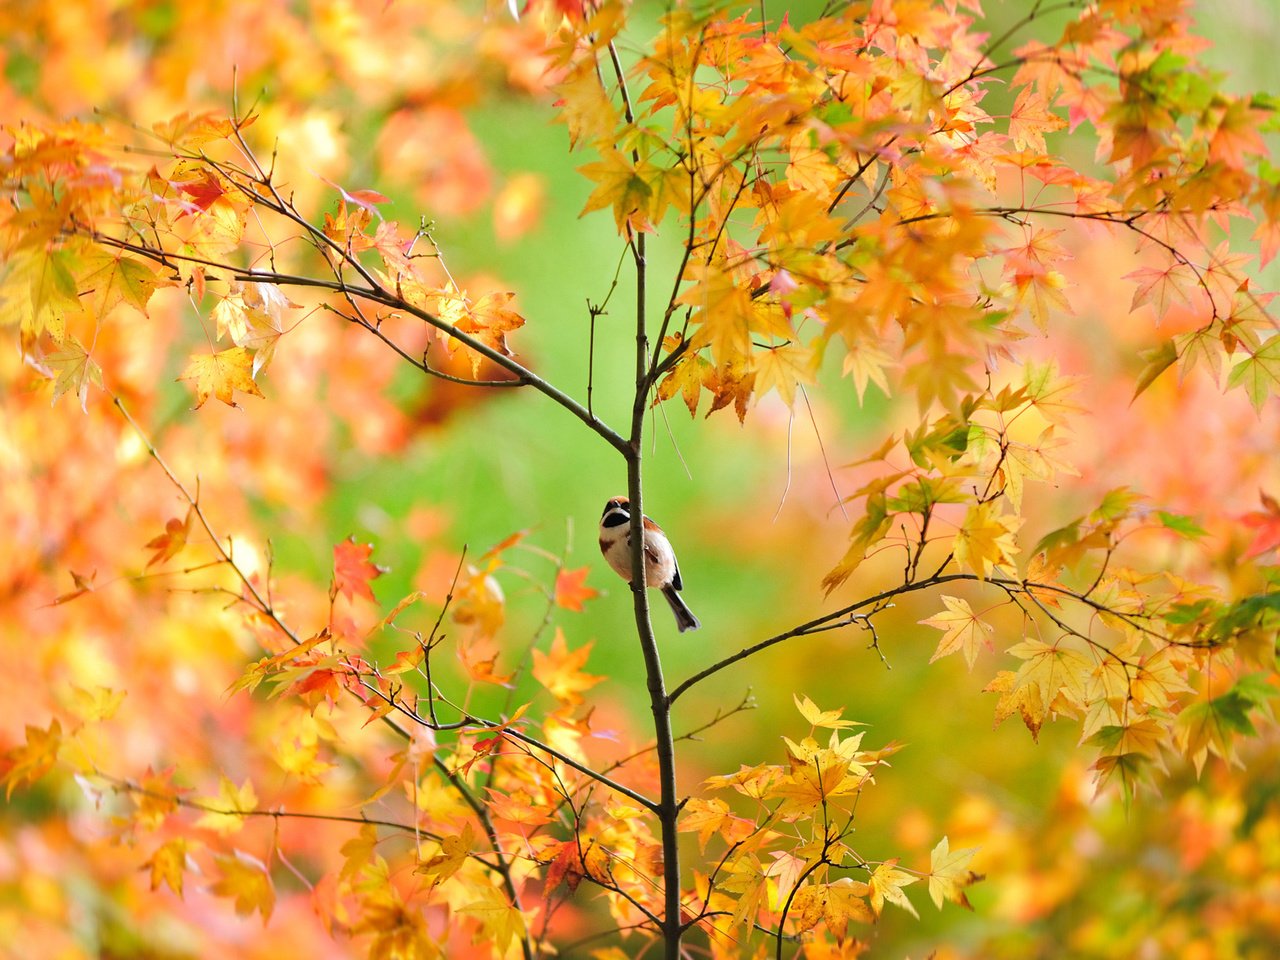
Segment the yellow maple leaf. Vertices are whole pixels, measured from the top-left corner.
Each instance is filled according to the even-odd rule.
[[[585,57],[566,75],[564,80],[553,88],[560,98],[555,104],[560,110],[556,120],[568,126],[571,151],[583,143],[591,144],[605,141],[612,144],[618,124],[618,114],[603,87],[593,58]]]
[[[73,336],[63,341],[61,350],[45,356],[43,362],[55,376],[53,399],[55,403],[63,394],[74,391],[83,411],[87,412],[87,400],[90,384],[103,389],[102,372],[100,366],[94,361],[80,341]]]
[[[1002,694],[994,712],[997,726],[1016,710],[1035,739],[1038,732],[1050,710],[1060,706],[1082,707],[1087,701],[1087,689],[1093,666],[1085,655],[1064,645],[1063,639],[1053,646],[1034,639],[1027,639],[1009,648],[1008,653],[1025,661],[1017,672],[1001,671],[983,691]]]
[[[844,708],[828,711],[824,711],[817,707],[810,698],[793,694],[793,700],[802,715],[812,726],[826,728],[835,730],[864,725],[856,721],[844,720],[839,719],[844,712]]]
[[[706,845],[713,835],[719,834],[732,843],[738,842],[754,831],[754,824],[750,821],[735,815],[727,803],[717,798],[705,799],[690,797],[682,809],[678,829],[682,832],[698,832],[700,849],[705,851]]]
[[[793,404],[796,391],[802,384],[815,382],[816,355],[811,348],[792,344],[788,344],[761,351],[754,356],[754,365],[756,394],[759,398],[776,388],[781,399],[789,407]]]
[[[435,878],[434,882],[441,883],[455,874],[463,865],[475,846],[476,834],[473,825],[469,822],[464,825],[460,834],[441,837],[439,844],[439,853],[423,861],[415,871]]]
[[[761,907],[767,900],[768,884],[762,864],[754,852],[743,856],[732,857],[727,864],[719,886],[724,892],[739,894],[730,922],[734,927],[754,921]]]
[[[849,344],[842,365],[842,374],[853,379],[859,402],[862,403],[868,383],[874,383],[888,397],[891,393],[885,371],[889,367],[895,364],[895,359],[882,347],[882,341],[865,338],[860,338]]]
[[[254,358],[247,348],[238,346],[212,354],[195,354],[190,356],[188,363],[178,380],[190,380],[196,383],[196,409],[202,406],[211,394],[229,406],[238,406],[233,397],[236,390],[258,397],[263,396],[252,376]]]
[[[945,595],[941,597],[946,609],[930,618],[918,622],[922,625],[928,625],[943,631],[943,635],[929,662],[933,662],[943,657],[962,650],[968,667],[972,669],[981,644],[990,650],[994,649],[991,642],[992,627],[977,618],[966,600]]]
[[[985,579],[997,565],[1009,564],[1019,549],[1014,539],[1014,534],[1023,522],[1022,517],[996,514],[997,507],[995,501],[972,504],[954,541],[953,550],[957,564],[970,569],[981,579]]]
[[[915,882],[920,878],[898,868],[896,858],[882,863],[874,870],[869,882],[870,902],[876,917],[880,915],[886,902],[891,903],[910,913],[918,919],[918,914],[914,906],[904,893],[902,888]]]
[[[114,716],[126,697],[127,692],[100,685],[88,690],[72,683],[70,689],[69,708],[81,720],[92,723],[107,720]]]
[[[849,922],[873,924],[876,916],[867,904],[868,884],[845,877],[830,883],[808,883],[797,892],[788,916],[800,930],[810,930],[823,920],[838,937],[842,935]]]
[[[469,915],[479,920],[479,927],[473,939],[475,943],[490,941],[499,951],[505,951],[512,942],[525,936],[525,919],[521,912],[514,908],[499,888],[487,885],[479,885],[474,888],[478,898],[457,909],[457,913]]]
[[[234,907],[237,915],[246,916],[256,911],[261,914],[264,924],[271,917],[275,902],[275,890],[264,863],[240,851],[236,851],[233,855],[221,855],[214,858],[221,877],[210,886],[210,891],[215,895],[234,899]]]
[[[601,152],[601,160],[580,167],[578,171],[598,185],[586,202],[580,216],[592,211],[612,206],[616,224],[620,234],[626,234],[628,230],[652,232],[654,228],[654,211],[660,206],[663,187],[661,180],[662,172],[642,160],[637,164],[616,149],[606,147]]]
[[[965,893],[964,888],[982,879],[982,875],[970,871],[969,864],[977,850],[972,848],[952,852],[949,847],[949,840],[945,835],[931,852],[931,867],[929,875],[929,892],[936,906],[940,909],[944,901],[951,901],[967,909],[972,909]]]
[[[144,866],[150,868],[150,890],[155,891],[163,883],[179,896],[183,897],[183,879],[187,866],[189,841],[183,838],[173,838],[162,844]]]
[[[238,789],[229,778],[222,776],[220,783],[218,795],[202,798],[196,802],[206,811],[196,825],[214,830],[220,834],[227,835],[239,831],[243,825],[245,814],[257,808],[258,800],[251,782],[246,779]]]
[[[84,254],[77,278],[78,289],[85,291],[84,300],[96,317],[103,317],[119,303],[126,303],[145,315],[148,302],[155,289],[163,282],[152,267],[141,260],[102,250],[92,250]]]
[[[50,723],[48,728],[44,729],[28,724],[25,728],[25,743],[6,752],[3,757],[9,768],[2,777],[6,786],[6,799],[10,798],[15,787],[25,783],[33,783],[49,771],[57,760],[63,744],[61,723],[55,718]]]

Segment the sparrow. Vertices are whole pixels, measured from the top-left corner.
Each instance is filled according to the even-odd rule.
[[[673,548],[662,529],[646,515],[643,519],[645,580],[647,587],[659,588],[672,609],[679,631],[697,629],[701,624],[678,593],[682,588],[682,580]],[[615,496],[606,503],[599,526],[599,543],[602,554],[611,568],[630,584],[632,577],[630,534],[631,515],[628,498]]]

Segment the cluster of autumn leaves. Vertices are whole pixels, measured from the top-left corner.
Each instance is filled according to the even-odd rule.
[[[1139,543],[1178,540],[1194,553],[1207,534],[1197,521],[1115,488],[1075,519],[1030,540],[1038,492],[1077,474],[1066,453],[1071,427],[1085,415],[1071,397],[1076,380],[1019,352],[1072,307],[1065,272],[1075,229],[1125,235],[1140,248],[1131,308],[1185,311],[1184,328],[1148,356],[1138,393],[1173,365],[1205,368],[1261,408],[1280,377],[1280,339],[1243,256],[1215,234],[1253,216],[1261,263],[1280,246],[1277,189],[1256,161],[1270,100],[1225,96],[1190,61],[1197,46],[1179,6],[1106,3],[1082,8],[1053,42],[983,37],[972,27],[976,4],[875,1],[805,24],[768,27],[729,7],[674,7],[635,63],[623,63],[630,9],[620,2],[540,4],[546,59],[572,147],[595,152],[579,171],[592,185],[583,213],[609,210],[623,244],[672,229],[680,237],[680,268],[654,306],[654,401],[734,409],[740,421],[770,393],[791,408],[835,365],[861,401],[871,385],[921,410],[865,461],[847,551],[823,581],[831,604],[872,619],[908,592],[938,593],[936,659],[960,652],[971,669],[1000,636],[1011,663],[988,680],[997,722],[1016,715],[1034,736],[1055,716],[1078,720],[1098,783],[1132,794],[1165,773],[1171,751],[1202,770],[1211,754],[1231,763],[1271,698],[1279,604],[1265,570],[1238,596],[1146,564]],[[518,535],[458,567],[444,595],[410,594],[384,614],[368,614],[378,569],[366,544],[340,542],[320,622],[303,629],[274,595],[270,569],[253,569],[207,518],[199,495],[174,482],[186,504],[149,542],[148,570],[179,571],[247,615],[239,628],[266,651],[227,684],[238,701],[269,704],[291,733],[274,746],[277,766],[309,785],[356,764],[374,789],[346,792],[355,815],[293,809],[261,799],[252,779],[220,773],[216,792],[191,797],[171,768],[130,776],[102,769],[88,743],[121,706],[121,691],[78,685],[66,719],[28,725],[2,769],[9,795],[73,770],[94,797],[123,799],[131,838],[146,837],[149,886],[182,895],[195,863],[239,913],[273,917],[290,843],[257,837],[263,858],[235,839],[248,825],[314,817],[346,831],[312,892],[328,925],[362,939],[372,958],[444,956],[447,949],[529,956],[563,936],[555,916],[584,886],[602,892],[607,928],[652,938],[663,920],[663,883],[678,883],[686,934],[724,958],[797,941],[810,956],[858,955],[861,930],[891,905],[916,913],[904,888],[925,879],[933,902],[966,904],[973,851],[937,841],[927,871],[864,855],[853,839],[857,806],[897,747],[865,748],[853,722],[797,696],[808,733],[782,742],[783,760],[716,775],[667,823],[656,806],[652,746],[618,749],[593,722],[587,643],[573,649],[558,628],[544,648],[529,640],[528,671],[552,706],[507,702],[492,715],[470,706],[473,690],[505,690],[518,678],[500,662],[506,606],[499,580]],[[157,289],[183,289],[212,329],[179,370],[196,406],[259,397],[296,324],[338,317],[428,374],[432,347],[464,358],[460,380],[488,383],[493,363],[532,383],[507,341],[525,322],[506,291],[470,296],[450,272],[426,223],[413,230],[382,216],[383,194],[329,184],[330,212],[310,218],[276,175],[250,116],[192,113],[137,129],[114,122],[16,126],[2,164],[0,327],[13,330],[25,362],[87,410],[112,376],[102,365],[120,312],[146,317]],[[543,625],[594,596],[582,570],[556,566]],[[663,875],[661,831],[695,834],[702,860],[682,877]],[[1045,137],[1084,127],[1096,135],[1095,174]],[[1275,502],[1265,498],[1248,561],[1266,560],[1275,545]],[[392,735],[382,753],[340,725]],[[76,573],[67,604],[95,591],[92,576]],[[431,602],[417,630],[398,625]],[[445,689],[448,658],[464,693]]]

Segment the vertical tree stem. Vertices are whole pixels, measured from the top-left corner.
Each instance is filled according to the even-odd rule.
[[[678,807],[674,744],[671,722],[671,705],[667,695],[660,657],[653,629],[643,567],[643,428],[650,386],[648,342],[646,324],[646,247],[644,233],[637,233],[633,240],[637,284],[636,299],[636,384],[627,457],[628,497],[632,506],[630,524],[633,602],[637,632],[644,660],[653,721],[660,781],[659,821],[662,842],[664,906],[662,930],[665,960],[678,960],[683,929],[680,916],[681,890],[677,824]]]

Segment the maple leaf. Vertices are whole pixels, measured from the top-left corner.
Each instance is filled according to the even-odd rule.
[[[1063,128],[1067,121],[1052,112],[1045,96],[1030,85],[1022,89],[1015,100],[1009,120],[1008,134],[1017,150],[1033,150],[1041,155],[1047,151],[1043,134]]]
[[[746,370],[745,357],[723,363],[713,371],[712,380],[706,385],[713,393],[713,401],[707,415],[732,404],[740,422],[744,424],[749,402],[754,392],[755,374]]]
[[[505,951],[514,941],[524,938],[526,930],[524,915],[512,906],[502,891],[497,887],[480,884],[473,888],[478,898],[457,908],[456,913],[472,916],[480,922],[472,942],[479,943],[487,941],[493,943],[498,950]]]
[[[593,841],[588,841],[584,849],[577,839],[559,844],[552,848],[557,851],[548,866],[545,882],[549,889],[554,889],[563,883],[572,893],[584,877],[589,877],[603,884],[610,882],[611,858],[608,852]]]
[[[1260,347],[1244,358],[1233,367],[1228,377],[1228,388],[1242,387],[1256,410],[1260,412],[1270,396],[1280,384],[1280,335],[1274,335]]]
[[[150,889],[155,892],[162,883],[166,885],[181,898],[183,894],[183,884],[184,874],[188,868],[188,851],[189,841],[181,837],[170,839],[157,848],[150,859],[142,866],[150,868]]]
[[[1234,745],[1236,738],[1242,735],[1255,736],[1256,730],[1248,714],[1253,710],[1265,707],[1268,699],[1278,694],[1264,675],[1257,674],[1241,677],[1230,690],[1219,696],[1193,702],[1179,713],[1174,731],[1175,741],[1180,751],[1192,761],[1199,776],[1210,752],[1220,757],[1229,764],[1241,765]]]
[[[583,143],[592,144],[606,141],[612,143],[619,121],[618,113],[602,86],[594,59],[584,57],[571,70],[563,81],[552,88],[560,97],[553,105],[559,109],[556,120],[567,125],[571,151]]]
[[[392,664],[381,668],[382,674],[391,675],[402,674],[416,670],[426,657],[427,647],[425,643],[420,643],[409,649],[398,651]]]
[[[586,663],[594,642],[589,642],[572,652],[568,650],[563,631],[557,628],[550,648],[547,653],[534,649],[533,654],[533,675],[560,702],[569,705],[575,705],[583,702],[582,693],[598,684],[604,677],[587,674],[580,670]]]
[[[275,893],[273,884],[264,864],[252,856],[237,850],[231,855],[216,855],[214,860],[221,877],[210,886],[210,892],[217,896],[232,898],[237,915],[246,916],[256,911],[260,913],[265,924],[272,914],[275,903]]]
[[[716,381],[715,369],[705,358],[688,352],[675,364],[658,385],[655,402],[666,401],[679,392],[691,416],[696,416],[701,394],[704,386],[714,390]]]
[[[553,821],[552,813],[545,803],[534,798],[529,792],[522,789],[513,791],[509,794],[490,789],[486,806],[493,817],[524,827],[537,827]]]
[[[793,695],[793,701],[805,720],[809,722],[812,726],[836,730],[863,725],[859,722],[839,719],[844,712],[844,708],[832,711],[823,711],[819,708],[806,696]]]
[[[183,209],[178,218],[207,211],[216,203],[229,193],[234,187],[210,169],[201,167],[190,180],[175,180],[174,184],[180,192],[190,199],[183,202]]]
[[[882,491],[868,496],[865,515],[853,526],[851,543],[845,554],[833,569],[824,578],[821,584],[827,596],[848,579],[865,558],[870,547],[881,540],[891,528],[893,519],[888,511],[887,499]]]
[[[357,596],[376,602],[376,598],[370,585],[371,581],[385,573],[386,569],[369,561],[374,545],[356,543],[352,535],[334,546],[333,580],[331,589],[333,597],[342,594],[351,602]]]
[[[61,594],[52,601],[51,606],[61,605],[93,591],[96,577],[96,571],[86,576],[73,571],[69,571],[73,581],[74,590]]]
[[[483,570],[467,564],[454,591],[454,603],[451,609],[453,619],[460,624],[474,625],[482,637],[492,637],[502,625],[505,618],[505,596],[499,581],[492,574],[495,565],[491,562],[488,568]]]
[[[706,845],[713,835],[719,834],[732,844],[741,842],[756,829],[750,820],[736,816],[726,802],[717,798],[707,799],[692,797],[683,805],[678,829],[683,832],[698,832],[700,848],[705,851]]]
[[[653,181],[658,171],[643,161],[638,165],[612,146],[601,150],[601,160],[579,167],[579,173],[599,184],[588,198],[580,216],[612,205],[616,225],[620,234],[627,234],[628,230],[654,232],[654,212],[660,205]]]
[[[1087,679],[1092,671],[1092,665],[1086,656],[1064,645],[1062,640],[1052,646],[1035,639],[1027,639],[1010,647],[1008,653],[1025,661],[1017,672],[1001,671],[983,691],[1001,693],[995,712],[995,724],[999,725],[1016,710],[1035,739],[1045,718],[1060,696],[1066,704],[1080,706],[1087,701]]]
[[[459,638],[456,650],[457,659],[464,669],[468,678],[472,681],[500,686],[509,686],[513,675],[512,673],[503,674],[499,672],[496,665],[500,652],[489,635],[482,633],[476,636]]]
[[[217,326],[217,337],[229,336],[234,345],[253,350],[252,375],[256,376],[272,360],[279,338],[284,334],[284,314],[287,309],[296,309],[298,305],[289,301],[276,285],[267,283],[234,281],[230,286],[230,291],[215,307],[212,314]]]
[[[1149,303],[1155,308],[1157,319],[1165,316],[1174,303],[1192,303],[1191,294],[1197,288],[1199,281],[1189,264],[1174,259],[1162,269],[1151,267],[1144,267],[1123,276],[1122,279],[1136,281],[1130,311],[1136,310],[1139,306]]]
[[[783,403],[790,407],[794,401],[796,390],[803,384],[814,383],[817,358],[812,348],[791,344],[763,350],[754,356],[755,387],[756,395],[761,397],[776,388]]]
[[[253,379],[253,357],[250,351],[244,347],[237,346],[221,352],[191,355],[179,381],[190,380],[196,383],[196,400],[195,409],[199,409],[211,395],[229,406],[238,406],[233,397],[236,390],[258,397],[264,396]]]
[[[206,810],[195,826],[211,829],[225,836],[239,831],[244,826],[245,814],[257,809],[258,799],[250,780],[246,779],[239,788],[227,776],[221,776],[218,794],[198,799],[197,804]]]
[[[70,695],[68,707],[80,720],[90,723],[96,723],[111,719],[116,713],[127,695],[126,690],[116,690],[100,685],[88,690],[72,683],[70,690]]]
[[[139,789],[130,792],[130,797],[136,808],[132,818],[137,825],[147,830],[154,830],[160,827],[168,816],[177,809],[178,797],[188,791],[173,785],[171,781],[174,771],[173,766],[155,773],[149,766],[138,782]]]
[[[171,146],[194,150],[215,141],[228,139],[237,129],[241,130],[251,125],[257,118],[251,115],[234,121],[210,111],[194,115],[185,111],[168,120],[155,123],[152,128],[156,135]]]
[[[1259,492],[1263,510],[1248,512],[1240,518],[1242,523],[1256,531],[1253,539],[1245,553],[1246,558],[1258,557],[1280,547],[1280,502],[1266,492]]]
[[[146,262],[126,256],[118,252],[90,251],[83,256],[81,266],[77,274],[77,284],[82,301],[91,306],[94,317],[103,317],[122,301],[145,315],[148,303],[156,288],[164,282]]]
[[[55,717],[45,730],[30,724],[25,725],[25,742],[8,750],[4,755],[6,770],[2,778],[6,788],[6,799],[11,798],[14,788],[20,785],[34,783],[51,770],[58,759],[63,745],[62,726]]]
[[[574,612],[582,612],[584,602],[598,596],[599,592],[593,588],[586,586],[585,581],[590,568],[585,566],[573,571],[562,569],[558,571],[554,591],[554,601],[556,605]]]
[[[340,881],[357,875],[368,865],[374,862],[376,855],[375,851],[378,843],[377,829],[373,824],[367,823],[361,825],[356,836],[342,844],[339,851],[345,859],[339,875]]]
[[[896,363],[892,355],[884,349],[884,344],[880,341],[867,338],[861,338],[850,344],[845,352],[841,373],[853,379],[859,402],[862,403],[868,383],[873,383],[888,397],[891,393],[885,371]]]
[[[433,882],[439,884],[453,876],[463,865],[475,847],[477,837],[473,825],[469,822],[463,825],[462,833],[442,837],[439,843],[441,852],[418,865],[415,872],[434,877]]]
[[[718,886],[725,892],[739,894],[731,919],[731,924],[736,927],[754,921],[763,904],[767,902],[768,882],[764,869],[759,859],[754,853],[732,859]]]
[[[358,189],[350,192],[337,183],[322,177],[321,180],[337,191],[345,202],[349,202],[369,213],[381,217],[380,213],[376,210],[376,205],[389,202],[388,198],[380,192],[370,189]]]
[[[473,305],[467,306],[453,324],[460,331],[470,334],[482,343],[504,356],[512,356],[506,341],[506,334],[520,328],[525,322],[524,318],[510,305],[515,295],[509,292],[488,293]],[[478,375],[483,359],[481,354],[473,352],[470,357],[473,375]]]
[[[845,877],[830,883],[807,883],[796,893],[789,916],[801,931],[811,929],[824,920],[829,929],[839,937],[845,933],[848,923],[870,924],[875,922],[876,915],[867,903],[868,885]]]
[[[165,532],[154,537],[145,544],[145,548],[156,551],[147,564],[148,568],[154,564],[169,560],[184,549],[189,539],[194,511],[189,509],[184,519],[170,518],[166,523]]]
[[[973,910],[963,889],[982,879],[982,876],[971,871],[968,866],[977,849],[972,848],[951,852],[948,839],[945,835],[931,852],[931,865],[928,877],[929,892],[936,906],[940,909],[944,901],[951,901],[967,909]]]
[[[988,650],[994,650],[991,640],[993,628],[979,619],[973,612],[968,602],[964,599],[943,595],[941,598],[946,609],[930,618],[917,622],[943,630],[943,635],[929,662],[962,650],[968,667],[971,671],[978,655],[980,645],[985,645]]]
[[[915,882],[920,878],[897,868],[897,859],[884,861],[876,867],[869,881],[870,904],[876,916],[880,915],[886,902],[891,903],[910,913],[918,919],[919,915],[911,902],[904,893],[902,888]]]
[[[66,334],[65,313],[80,309],[75,271],[76,263],[73,254],[65,249],[53,249],[46,252],[21,251],[0,263],[0,292],[0,326],[18,326],[24,336],[33,341],[46,333],[57,343],[61,343]]]
[[[55,376],[53,396],[54,403],[63,395],[73,391],[83,411],[87,413],[87,401],[90,384],[103,389],[102,371],[100,367],[76,337],[72,336],[65,339],[62,344],[63,349],[45,356],[43,362]]]
[[[955,538],[953,548],[956,563],[971,570],[981,579],[985,579],[998,566],[1010,564],[1018,549],[1014,536],[1024,519],[1013,515],[1001,515],[996,512],[998,508],[996,501],[987,501],[971,505],[960,529]]]

